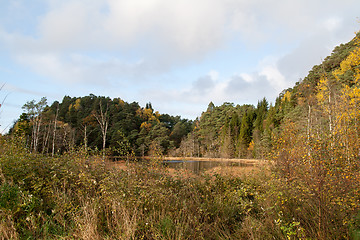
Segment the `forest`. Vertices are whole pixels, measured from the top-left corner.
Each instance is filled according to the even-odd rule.
[[[83,146],[90,149],[96,149],[104,151],[109,155],[122,155],[133,154],[137,156],[150,156],[157,154],[187,157],[192,156],[205,157],[244,158],[264,159],[275,144],[273,136],[280,132],[287,120],[303,126],[303,130],[310,132],[312,126],[317,124],[316,119],[322,123],[327,120],[332,132],[336,124],[335,116],[336,108],[340,108],[340,95],[349,94],[355,94],[357,68],[353,66],[357,64],[352,55],[356,56],[356,38],[347,44],[343,44],[335,48],[331,56],[327,57],[320,65],[314,66],[306,78],[297,82],[293,88],[283,90],[277,98],[274,104],[270,104],[265,98],[259,100],[257,106],[246,104],[236,106],[232,103],[224,103],[219,107],[210,102],[207,109],[195,120],[183,119],[179,116],[172,116],[155,111],[151,103],[147,103],[145,107],[141,107],[137,102],[128,103],[119,98],[110,99],[109,97],[91,95],[83,97],[73,97],[65,96],[61,102],[56,101],[49,106],[45,97],[38,101],[34,100],[25,103],[23,107],[24,112],[10,130],[10,135],[22,135],[26,137],[29,148],[33,151],[48,154],[62,153],[74,147]],[[327,110],[329,116],[323,116]]]
[[[0,233],[7,239],[37,239],[41,238],[84,239],[360,239],[360,32],[349,42],[338,46],[320,64],[313,67],[305,78],[300,80],[291,88],[283,90],[272,104],[265,98],[258,101],[257,105],[225,103],[217,107],[211,102],[198,119],[190,120],[157,112],[150,102],[143,108],[136,102],[128,103],[120,99],[92,95],[81,97],[65,96],[61,102],[54,102],[49,106],[45,97],[38,101],[33,100],[24,104],[22,114],[6,136],[1,136],[0,179]],[[207,175],[187,177],[170,174],[154,160],[145,166],[131,165],[125,170],[115,172],[95,163],[88,163],[87,159],[96,154],[103,157],[149,157],[155,159],[159,156],[219,158],[246,158],[267,160],[266,167],[252,176]]]
[[[27,145],[31,151],[52,155],[65,152],[72,148],[82,146],[88,149],[98,149],[112,156],[122,156],[132,154],[136,156],[151,156],[158,154],[169,156],[186,157],[263,158],[270,149],[272,131],[278,127],[281,120],[285,115],[282,110],[284,103],[278,99],[276,106],[271,106],[265,98],[258,102],[257,106],[249,105],[235,105],[231,103],[225,103],[220,106],[215,106],[211,101],[206,111],[202,113],[200,118],[193,120],[183,119],[179,116],[171,116],[167,114],[162,114],[154,110],[151,103],[147,103],[145,107],[141,107],[136,102],[128,103],[118,98],[112,99],[91,94],[84,97],[73,97],[65,96],[61,103],[55,102],[48,107],[46,97],[38,101],[32,100],[23,105],[24,112],[10,130],[10,135],[26,136]]]

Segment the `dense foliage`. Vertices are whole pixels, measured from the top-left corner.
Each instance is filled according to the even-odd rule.
[[[34,152],[51,153],[62,153],[76,146],[85,146],[85,149],[98,149],[107,150],[114,155],[135,153],[139,155],[151,154],[155,150],[165,154],[170,150],[179,146],[181,139],[187,135],[192,129],[192,122],[188,120],[166,114],[161,114],[154,111],[150,103],[145,108],[141,108],[136,102],[130,103],[125,102],[119,98],[113,99],[91,95],[86,97],[72,98],[66,95],[61,103],[55,102],[50,106],[46,106],[46,98],[41,99],[39,102],[33,101],[26,103],[23,108],[25,112],[20,117],[10,132],[18,135],[22,135],[26,136],[28,140],[27,144]],[[121,153],[115,151],[121,149]]]
[[[288,220],[295,219],[303,227],[309,230],[308,234],[320,239],[349,239],[349,231],[358,230],[352,233],[354,239],[359,239],[360,193],[360,164],[359,160],[360,138],[359,120],[360,116],[360,53],[360,35],[358,34],[352,41],[335,49],[333,54],[329,57],[319,66],[315,66],[306,79],[292,89],[287,90],[282,97],[280,107],[286,110],[277,134],[274,139],[273,158],[277,165],[277,178],[282,183],[281,211],[288,213]]]

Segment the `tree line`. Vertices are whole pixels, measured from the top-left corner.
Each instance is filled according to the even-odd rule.
[[[162,154],[167,154],[172,148],[176,148],[180,143],[182,138],[188,134],[192,128],[193,122],[178,116],[171,116],[167,114],[161,114],[153,109],[151,103],[146,104],[146,107],[141,107],[136,102],[128,103],[119,98],[110,99],[109,97],[101,97],[90,94],[89,96],[81,97],[73,97],[65,96],[61,102],[54,101],[49,107],[45,97],[38,101],[33,100],[28,102],[23,106],[24,112],[16,122],[9,133],[26,136],[28,148],[34,151],[49,154],[62,153],[76,146],[82,146],[86,149],[91,149],[106,150],[107,154],[122,155],[133,153],[137,155],[146,155],[156,151]]]
[[[167,114],[161,114],[153,109],[152,104],[148,103],[145,107],[141,107],[136,102],[128,103],[119,98],[113,98],[91,95],[83,97],[73,97],[65,96],[61,102],[56,101],[49,106],[45,97],[38,101],[32,100],[23,105],[24,112],[10,130],[10,134],[22,135],[26,137],[28,147],[31,151],[44,153],[53,155],[67,151],[76,146],[82,146],[86,149],[94,149],[103,150],[103,154],[122,155],[133,154],[137,156],[152,156],[158,154],[165,155],[191,157],[224,157],[228,158],[261,157],[270,146],[270,141],[266,142],[270,137],[271,124],[266,124],[266,121],[273,124],[273,119],[268,120],[272,115],[272,107],[264,97],[255,108],[253,105],[235,105],[231,103],[225,103],[220,106],[216,106],[211,102],[205,112],[194,121]]]
[[[350,88],[355,85],[354,74],[359,69],[347,69],[344,62],[351,54],[357,46],[357,36],[347,44],[342,44],[334,49],[333,53],[324,60],[322,64],[314,66],[306,78],[296,83],[294,87],[285,90],[279,94],[274,104],[270,103],[264,98],[258,102],[257,106],[247,104],[241,105],[226,103],[216,107],[211,101],[207,109],[195,120],[183,119],[179,116],[172,116],[155,111],[149,102],[143,108],[136,102],[128,103],[119,98],[113,98],[91,95],[83,97],[73,97],[65,96],[61,102],[55,102],[48,106],[45,98],[38,101],[29,101],[23,106],[24,112],[19,118],[11,129],[9,134],[23,134],[28,140],[28,147],[34,151],[51,154],[64,152],[75,146],[83,146],[87,149],[94,149],[105,150],[114,155],[131,153],[138,156],[154,155],[158,154],[177,156],[243,158],[267,158],[277,142],[274,137],[279,134],[286,121],[290,119],[303,125],[308,133],[315,118],[310,116],[315,113],[315,106],[328,101],[328,112],[331,104],[337,103],[337,95],[346,85]],[[328,119],[330,126],[334,125],[331,111]],[[327,89],[322,91],[326,96],[320,99],[321,89]],[[334,78],[333,71],[344,71],[337,73]],[[335,92],[330,94],[325,91]]]

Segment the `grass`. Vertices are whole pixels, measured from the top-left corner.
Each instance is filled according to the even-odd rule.
[[[106,165],[81,150],[74,151],[54,158],[28,152],[21,143],[2,139],[1,144],[0,232],[3,239],[239,239],[243,234],[242,224],[249,214],[255,214],[259,211],[254,195],[249,185],[240,178],[213,173],[200,175],[184,174],[178,171],[171,172],[156,162],[148,165],[140,164],[130,164],[125,167],[118,167]]]
[[[304,192],[300,196],[296,186],[285,184],[284,180],[275,176],[267,166],[243,169],[234,167],[216,168],[199,175],[165,168],[156,159],[148,164],[104,164],[101,159],[89,155],[81,149],[75,150],[54,158],[28,152],[20,139],[0,139],[0,239],[180,239],[318,239],[316,212],[316,203],[311,202],[311,196]],[[334,216],[332,226],[338,226],[327,239],[359,239],[360,214],[354,216],[350,224],[344,223],[343,213],[334,209],[330,216]],[[307,196],[310,200],[305,202]]]

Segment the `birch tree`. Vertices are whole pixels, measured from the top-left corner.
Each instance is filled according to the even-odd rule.
[[[100,110],[99,112],[97,111],[93,114],[99,124],[101,131],[103,140],[103,144],[102,148],[103,152],[103,160],[105,157],[106,137],[107,133],[108,125],[109,121],[108,114],[108,105],[107,103],[105,111],[103,111],[102,103],[100,99],[99,106]]]
[[[54,156],[55,148],[56,131],[57,127],[57,121],[59,109],[59,102],[58,104],[55,117],[54,122],[53,136],[52,149],[52,157]]]
[[[47,104],[47,100],[45,96],[38,102],[34,101],[36,100],[29,101],[25,104],[23,105],[22,109],[23,109],[28,112],[27,113],[30,119],[30,120],[32,127],[31,145],[30,149],[35,152],[38,148],[39,138],[40,134],[40,130],[42,119],[42,113],[44,109]]]

